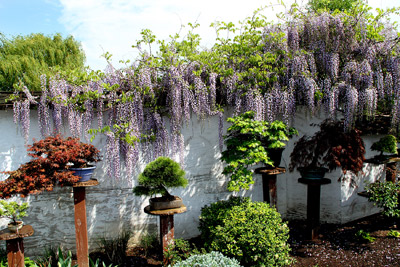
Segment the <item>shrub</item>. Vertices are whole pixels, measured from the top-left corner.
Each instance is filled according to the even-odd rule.
[[[389,181],[383,182],[377,182],[370,184],[366,187],[367,192],[369,201],[372,201],[376,205],[384,209],[383,213],[385,216],[392,217],[400,218],[399,196],[400,192],[400,184]]]
[[[226,217],[228,212],[230,211],[232,207],[242,205],[250,202],[250,198],[236,197],[231,196],[228,200],[223,200],[213,203],[209,206],[203,207],[201,211],[201,214],[199,222],[199,229],[201,233],[201,237],[204,243],[205,247],[209,247],[212,241],[215,237],[213,236],[216,231],[217,226],[222,225],[223,221]]]
[[[400,232],[392,229],[392,230],[389,231],[387,235],[387,237],[398,238],[400,238]]]
[[[226,202],[222,202],[223,211],[216,214],[212,213],[222,204],[217,202],[211,205],[202,209],[200,230],[204,239],[205,235],[204,229],[207,225],[211,226],[205,231],[210,233],[208,240],[205,244],[206,249],[212,251],[219,251],[227,256],[236,258],[242,264],[246,266],[281,266],[288,265],[291,261],[289,254],[290,247],[287,243],[289,230],[286,224],[282,222],[280,215],[275,209],[270,207],[267,203],[259,202],[252,202],[248,199],[236,198],[232,198]],[[204,223],[211,219],[211,224]]]
[[[173,244],[172,244],[167,247],[167,251],[164,252],[164,258],[167,259],[171,266],[173,266],[178,262],[182,261],[189,258],[192,254],[193,253],[193,249],[191,248],[190,244],[187,240],[181,239],[175,239]]]
[[[154,251],[158,251],[160,244],[157,234],[147,234],[143,236],[140,241],[140,245],[143,249],[144,251],[144,255],[147,256],[152,255],[150,254]]]
[[[361,242],[367,242],[372,243],[377,239],[373,237],[372,237],[369,232],[367,232],[363,230],[359,230],[355,235],[356,239],[357,239]]]
[[[111,239],[106,237],[103,237],[99,239],[99,247],[102,253],[104,253],[106,263],[111,263],[122,266],[125,261],[126,263],[126,251],[128,246],[128,242],[131,236],[131,232],[126,230],[122,232],[116,237]]]
[[[199,267],[222,267],[226,266],[233,267],[239,267],[241,266],[237,260],[236,259],[232,259],[223,255],[222,253],[213,251],[209,253],[201,255],[194,255],[185,260],[174,265],[172,266],[177,267],[190,267],[194,266]]]

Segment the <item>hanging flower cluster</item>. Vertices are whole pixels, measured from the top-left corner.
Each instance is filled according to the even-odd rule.
[[[130,67],[115,69],[110,63],[103,73],[70,77],[63,75],[42,78],[42,96],[38,102],[25,90],[27,99],[16,99],[14,103],[14,121],[20,124],[24,137],[28,139],[29,123],[29,106],[37,103],[41,133],[44,137],[59,132],[66,126],[74,137],[87,136],[88,129],[92,134],[103,133],[107,136],[106,159],[109,164],[108,175],[120,177],[120,163],[124,161],[129,176],[140,158],[150,161],[160,156],[178,155],[183,165],[185,143],[181,130],[190,120],[193,113],[203,120],[210,116],[219,116],[220,149],[222,145],[223,115],[221,106],[233,106],[234,116],[247,111],[255,111],[255,119],[271,121],[281,119],[288,124],[292,122],[298,105],[306,106],[313,114],[322,107],[330,118],[334,118],[338,110],[344,115],[345,132],[352,128],[357,119],[372,118],[379,106],[393,114],[394,127],[400,122],[400,64],[397,31],[390,25],[369,17],[362,12],[353,16],[343,13],[304,13],[287,14],[287,24],[271,24],[258,12],[237,28],[231,23],[216,22],[213,26],[217,29],[218,41],[211,49],[199,50],[200,37],[190,31],[185,39],[178,41],[178,35],[169,42],[159,42],[161,48],[156,55],[151,54],[151,46],[156,39],[148,29],[142,32],[143,39],[136,43],[141,55]],[[222,32],[236,33],[233,38],[222,38]],[[144,44],[150,47],[149,52],[143,49]],[[193,31],[196,26],[190,25]]]

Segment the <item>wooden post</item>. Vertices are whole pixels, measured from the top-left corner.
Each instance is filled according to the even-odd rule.
[[[174,240],[174,214],[178,214],[186,212],[187,208],[184,206],[178,208],[162,210],[151,210],[149,205],[144,208],[145,213],[153,215],[160,216],[160,232],[161,250],[164,266],[168,265],[169,259],[164,257],[164,252],[167,251],[168,245],[172,244]]]
[[[160,216],[160,235],[163,252],[167,251],[168,244],[169,245],[173,243],[174,235],[174,215],[167,215],[165,216]]]
[[[25,267],[24,260],[24,252],[23,239],[21,238],[15,238],[17,239],[7,240],[6,243],[7,254],[8,266],[11,267]]]
[[[88,267],[89,265],[88,240],[87,227],[86,202],[85,200],[86,192],[86,187],[96,186],[100,183],[95,179],[91,179],[91,180],[83,182],[78,182],[73,185],[74,209],[75,224],[77,259],[79,267]]]
[[[307,227],[308,231],[307,236],[312,240],[317,238],[319,229],[320,221],[320,193],[321,185],[331,183],[331,180],[326,178],[319,179],[299,178],[298,180],[300,183],[307,184]]]
[[[10,230],[6,229],[0,231],[0,240],[6,240],[7,258],[9,267],[25,267],[24,260],[24,251],[23,238],[31,236],[35,233],[31,225],[25,225],[20,229],[16,232],[11,232]]]
[[[76,244],[77,255],[78,265],[81,267],[88,267],[89,265],[88,243],[87,226],[86,214],[85,191],[85,187],[73,187],[74,202],[75,220]]]
[[[276,183],[277,179],[277,175],[284,173],[285,173],[285,168],[279,167],[273,168],[273,169],[266,167],[262,167],[264,168],[257,168],[254,173],[260,174],[262,175],[263,195],[263,201],[270,204],[271,207],[275,207],[277,210],[277,188]]]

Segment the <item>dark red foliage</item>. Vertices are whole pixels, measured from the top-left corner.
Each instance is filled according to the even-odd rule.
[[[22,198],[30,194],[35,194],[44,191],[52,191],[54,186],[57,184],[61,186],[69,185],[80,180],[78,176],[73,175],[73,172],[68,170],[70,166],[78,167],[85,167],[88,162],[97,162],[101,160],[99,155],[100,151],[90,144],[81,143],[78,138],[73,138],[69,137],[65,139],[58,135],[54,137],[51,136],[39,141],[33,143],[28,149],[28,155],[32,157],[32,160],[20,166],[16,171],[2,172],[10,175],[6,180],[0,182],[0,198],[7,198],[19,194]]]
[[[289,168],[291,172],[298,167],[327,167],[332,170],[340,166],[345,174],[348,170],[356,174],[362,170],[364,160],[365,148],[364,143],[361,137],[361,131],[354,129],[347,132],[344,131],[343,123],[341,122],[329,120],[326,120],[320,124],[320,130],[311,137],[306,135],[305,135],[297,141],[291,155],[291,162]]]

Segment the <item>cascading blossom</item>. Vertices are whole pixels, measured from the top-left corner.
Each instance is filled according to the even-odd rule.
[[[400,48],[396,41],[397,32],[393,27],[378,20],[375,29],[379,29],[379,42],[371,38],[369,23],[363,16],[325,12],[318,14],[308,12],[301,16],[291,16],[286,24],[262,23],[261,18],[250,25],[252,18],[246,21],[237,38],[219,39],[220,43],[209,50],[201,51],[195,40],[186,40],[181,43],[176,39],[165,45],[157,56],[141,51],[141,57],[129,67],[118,69],[109,64],[104,72],[96,78],[79,85],[70,83],[58,75],[49,78],[47,85],[45,76],[41,77],[42,95],[38,104],[26,87],[22,88],[27,98],[14,101],[14,122],[18,124],[25,139],[29,137],[30,105],[37,105],[40,129],[43,136],[66,131],[62,126],[67,126],[73,136],[84,137],[97,119],[97,129],[109,129],[104,131],[107,137],[106,158],[109,164],[108,173],[115,177],[120,177],[120,165],[123,160],[130,176],[134,172],[135,164],[140,161],[148,162],[159,156],[179,157],[181,165],[184,166],[185,146],[182,128],[190,122],[192,114],[203,120],[211,116],[218,116],[218,135],[222,149],[224,106],[233,106],[233,117],[250,110],[255,111],[257,120],[282,120],[288,124],[292,123],[297,105],[303,105],[312,113],[317,112],[322,104],[327,115],[334,119],[338,109],[344,116],[344,127],[349,131],[357,119],[362,119],[363,115],[374,116],[380,104],[392,112],[394,128],[399,124],[400,74],[400,60],[394,55],[399,54]]]

